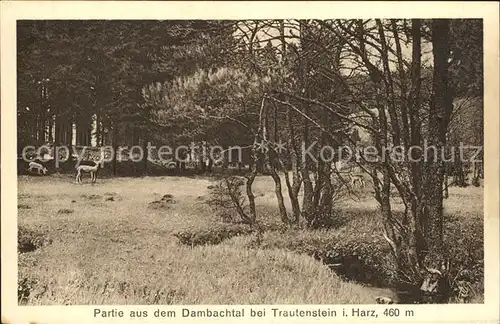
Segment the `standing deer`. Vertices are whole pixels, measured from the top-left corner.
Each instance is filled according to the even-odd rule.
[[[48,170],[47,169],[47,168],[38,163],[34,162],[30,162],[29,165],[28,171],[30,172],[34,170],[32,169],[37,169],[39,176],[42,172],[45,176]]]
[[[76,180],[77,183],[82,183],[82,173],[90,173],[92,183],[95,183],[97,179],[97,173],[100,166],[101,160],[93,163],[95,163],[95,166],[81,165],[76,168],[77,171]]]
[[[365,186],[365,181],[363,175],[359,174],[354,174],[351,172],[350,171],[349,176],[351,182],[351,186],[353,186],[354,187],[358,182],[360,186],[362,188],[366,187]]]

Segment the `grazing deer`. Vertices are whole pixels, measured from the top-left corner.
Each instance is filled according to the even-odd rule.
[[[351,172],[350,171],[349,176],[351,182],[351,186],[355,187],[356,183],[359,183],[360,187],[363,188],[365,187],[365,181],[363,175],[359,174],[354,174]]]
[[[39,174],[43,173],[45,176],[48,171],[47,168],[38,163],[34,162],[30,162],[29,165],[28,171],[31,172],[32,172],[33,169],[37,169],[38,173]]]
[[[82,173],[90,173],[92,183],[95,183],[97,179],[97,172],[100,166],[101,161],[96,161],[94,166],[82,165],[79,166],[75,169],[77,170],[76,181],[78,183],[82,183]]]

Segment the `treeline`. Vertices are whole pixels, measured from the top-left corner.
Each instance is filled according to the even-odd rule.
[[[175,138],[177,130],[167,129],[154,121],[150,107],[145,104],[143,93],[146,87],[157,82],[167,82],[180,74],[193,72],[198,67],[208,68],[223,64],[225,60],[213,55],[213,48],[206,46],[206,42],[221,45],[231,34],[231,24],[220,21],[80,21],[76,20],[38,21],[19,21],[17,29],[18,95],[18,151],[27,145],[39,146],[48,143],[59,145],[144,145],[149,142]]]

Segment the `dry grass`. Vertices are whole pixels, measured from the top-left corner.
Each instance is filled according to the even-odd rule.
[[[64,261],[68,256],[58,255],[59,263],[50,267],[38,265],[37,282],[28,303],[45,305],[50,304],[218,304],[329,303],[372,303],[376,296],[375,292],[368,293],[362,286],[342,282],[328,269],[310,258],[287,252],[279,251],[248,250],[217,246],[205,246],[192,249],[175,246],[164,246],[162,251],[151,250],[146,253],[140,249],[125,256],[107,257],[105,262],[98,262],[101,257],[93,258],[85,258],[77,262]]]
[[[203,202],[208,192],[209,180],[201,178],[166,177],[101,179],[93,186],[88,181],[81,185],[74,184],[74,177],[35,177],[19,176],[19,205],[30,207],[19,209],[19,226],[50,238],[50,244],[44,245],[32,252],[19,254],[19,274],[22,299],[20,303],[29,305],[72,304],[286,304],[316,304],[374,303],[375,296],[391,294],[387,291],[342,281],[324,265],[307,255],[288,250],[283,243],[260,249],[248,249],[245,240],[250,240],[251,236],[237,237],[218,245],[190,247],[180,245],[173,234],[185,230],[207,229],[221,222]],[[298,236],[308,237],[320,235],[333,236],[366,223],[369,218],[377,227],[376,203],[366,199],[360,202],[345,204],[343,208],[357,214],[363,209],[365,217],[352,220],[343,228],[334,233],[302,232]],[[263,211],[276,204],[272,186],[267,177],[258,177],[255,187],[258,204]],[[476,214],[479,206],[464,203],[460,196],[452,191],[446,207],[461,215]],[[175,202],[166,208],[150,208],[148,203],[161,199],[164,194],[172,194]],[[273,213],[263,214],[271,222],[280,222]]]
[[[185,247],[178,244],[172,234],[178,230],[209,227],[216,220],[199,201],[199,196],[206,194],[209,180],[169,177],[165,178],[121,179],[100,180],[96,185],[75,185],[72,178],[19,177],[19,200],[32,208],[19,210],[19,225],[50,237],[52,244],[19,256],[19,272],[22,288],[30,289],[30,295],[23,299],[22,304],[151,304],[188,304],[331,303],[372,303],[379,292],[354,284],[342,282],[325,266],[309,257],[279,250],[250,250],[243,248],[223,246]],[[176,204],[165,210],[148,208],[148,203],[159,199],[166,193],[173,194]],[[122,200],[106,201],[108,196],[118,197]],[[73,213],[57,213],[64,209],[72,209]]]

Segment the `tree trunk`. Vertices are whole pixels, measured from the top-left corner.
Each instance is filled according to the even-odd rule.
[[[144,157],[143,164],[143,171],[144,175],[148,175],[148,162],[149,158],[148,141],[147,136],[144,136],[144,141],[143,148],[144,154],[143,159]]]
[[[253,193],[252,186],[255,179],[257,173],[257,169],[258,157],[255,147],[252,151],[252,156],[253,158],[251,162],[250,160],[250,168],[251,172],[250,173],[247,177],[246,186],[246,192],[249,204],[250,222],[251,220],[252,224],[256,222],[256,212],[255,197]]]
[[[400,40],[396,22],[393,18],[391,24],[394,40],[396,47],[399,78],[401,85],[401,92],[400,97],[402,103],[407,102],[407,90],[406,75],[403,62],[403,58]],[[403,145],[407,146],[410,141],[409,124],[408,108],[404,103],[401,107],[402,128],[403,136]],[[418,50],[417,55],[420,55],[420,44],[418,44],[415,50]],[[420,30],[416,33],[419,34]],[[420,42],[420,39],[417,41]],[[415,44],[412,46],[415,47]],[[416,36],[419,37],[419,35]]]
[[[443,197],[444,199],[448,199],[449,195],[449,179],[447,170],[445,168],[444,177],[444,184]]]
[[[447,61],[449,53],[449,20],[438,19],[433,21],[432,26],[433,44],[434,64],[433,87],[433,95],[430,107],[429,116],[429,144],[436,147],[437,154],[429,158],[427,162],[427,179],[426,188],[428,199],[428,221],[426,233],[426,238],[429,243],[429,252],[435,251],[440,255],[442,250],[443,240],[443,196],[444,166],[440,152],[444,149],[448,117],[451,112],[452,103],[448,87],[448,65]]]
[[[249,203],[250,218],[254,224],[256,221],[256,212],[255,197],[252,190],[252,186],[256,176],[260,162],[262,154],[259,152],[257,152],[257,143],[262,142],[261,133],[263,126],[263,116],[265,104],[265,97],[262,99],[259,116],[259,127],[254,139],[251,154],[250,168],[251,172],[247,177],[246,187],[246,191]]]
[[[91,142],[92,136],[92,122],[87,126],[86,131],[86,144],[87,146],[91,146],[92,144],[92,140]]]
[[[277,159],[277,155],[273,148],[268,147],[265,156],[265,163],[268,170],[275,184],[275,194],[278,201],[278,205],[281,219],[285,225],[289,225],[289,221],[287,212],[286,208],[284,204],[284,200],[282,192],[282,188],[281,179],[278,174],[276,169]],[[269,116],[267,107],[264,107],[262,114],[263,122],[262,133],[263,141],[268,142]]]
[[[333,206],[333,189],[331,183],[331,179],[330,175],[331,171],[331,163],[324,163],[323,169],[323,176],[324,180],[322,181],[323,185],[322,185],[320,194],[321,194],[320,198],[318,211],[318,215],[321,215],[321,221],[316,225],[326,225],[326,222],[331,220],[332,216]]]
[[[395,146],[399,146],[401,141],[401,131],[399,125],[398,118],[395,101],[394,86],[392,77],[392,73],[389,67],[389,61],[387,45],[385,38],[385,34],[384,29],[382,23],[380,19],[376,19],[382,48],[382,59],[384,70],[386,77],[382,80],[384,80],[385,90],[386,96],[389,103],[390,124],[392,127],[392,133],[393,143]]]
[[[39,145],[43,145],[45,141],[45,122],[43,114],[42,116],[41,114],[39,118],[38,129],[38,143]]]
[[[212,172],[213,170],[213,163],[214,165],[213,161],[214,162],[212,158],[210,157],[208,157],[208,159],[207,172]],[[238,163],[238,166],[242,165],[240,164],[242,163]]]
[[[117,136],[117,132],[116,125],[113,125],[112,128],[112,134],[113,152],[114,152],[113,156],[112,167],[113,175],[116,176],[117,174],[117,162],[119,151],[118,153]]]
[[[285,179],[289,195],[290,202],[291,202],[293,218],[291,222],[295,225],[299,224],[301,212],[299,202],[298,196],[301,186],[302,182],[299,177],[300,167],[299,168],[300,163],[296,145],[295,136],[295,132],[294,127],[292,121],[292,112],[289,106],[286,113],[287,123],[289,134],[288,146],[290,149],[290,153],[289,157],[291,161],[292,181],[291,183],[289,177],[288,168],[284,168],[285,175]]]
[[[436,147],[436,152],[429,150],[430,156],[426,162],[426,177],[425,188],[426,196],[424,214],[425,214],[424,235],[427,245],[427,255],[424,261],[424,267],[441,271],[437,279],[435,273],[429,272],[424,279],[421,290],[430,296],[430,302],[445,302],[448,297],[447,275],[445,266],[447,257],[444,249],[443,232],[443,193],[444,169],[441,151],[445,148],[446,140],[446,130],[448,126],[449,117],[453,108],[451,94],[448,85],[448,71],[449,67],[448,60],[450,50],[449,43],[449,20],[441,19],[432,20],[431,27],[434,59],[433,92],[429,112],[429,145]],[[433,283],[438,283],[437,287]]]
[[[206,158],[205,149],[205,144],[206,143],[202,142],[198,145],[198,147],[200,150],[198,153],[198,164],[197,162],[198,167],[198,171],[201,173],[205,173],[206,171],[206,165],[205,156]]]
[[[226,150],[223,155],[222,168],[225,170],[227,170],[229,166],[229,161],[231,152],[228,147],[223,148]]]
[[[311,168],[310,157],[306,154],[299,160],[302,176],[302,180],[304,184],[302,210],[302,214],[309,225],[313,217],[313,187],[309,172]],[[309,114],[309,103],[305,102],[301,102],[302,110],[304,114],[302,120],[303,124],[302,135],[302,145],[307,148],[309,144],[309,121],[307,117]],[[308,68],[305,61],[299,61],[300,67],[299,83],[301,88],[300,90],[308,94],[308,86],[306,78],[307,76]],[[301,37],[300,42],[303,54],[308,52],[308,46],[306,38],[307,32],[306,24],[302,21],[300,21],[300,33]]]
[[[67,123],[66,136],[66,140],[67,140],[66,144],[71,147],[73,144],[73,121],[71,118]]]
[[[100,146],[101,144],[102,131],[101,128],[101,119],[99,113],[97,113],[96,116],[96,146]]]
[[[327,208],[332,205],[331,196],[330,164],[325,162],[318,151],[316,171],[316,180],[313,189],[312,210],[314,211],[309,223],[309,227],[315,228],[322,227],[327,219],[331,216],[331,208]],[[321,132],[319,146],[322,147],[326,144],[327,133]],[[324,120],[326,123],[328,117],[325,111],[323,115]],[[329,195],[330,199],[327,199]]]
[[[49,121],[49,131],[48,140],[51,144],[54,140],[53,134],[54,124],[54,117],[55,116],[51,115]]]

